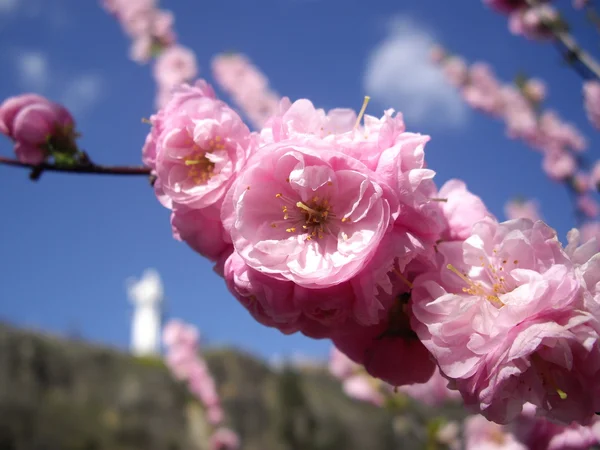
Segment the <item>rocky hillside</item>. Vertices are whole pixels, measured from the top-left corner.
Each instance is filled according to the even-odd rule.
[[[206,431],[203,427],[202,410],[181,385],[174,381],[160,360],[135,358],[112,349],[16,329],[6,325],[0,325],[0,450],[202,450],[206,448],[202,438]],[[424,412],[411,407],[399,421],[381,409],[351,400],[344,395],[339,384],[323,370],[313,369],[275,371],[260,360],[230,349],[212,350],[205,356],[218,383],[230,426],[240,434],[245,450],[294,450],[363,449],[376,450],[422,448]]]

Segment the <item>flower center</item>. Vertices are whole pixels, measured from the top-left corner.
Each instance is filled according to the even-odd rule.
[[[307,201],[299,201],[295,202],[278,192],[275,197],[281,200],[284,204],[282,207],[283,219],[286,223],[286,232],[290,233],[294,233],[298,232],[302,234],[306,233],[306,240],[319,239],[323,239],[327,233],[331,233],[329,226],[331,219],[335,218],[335,214],[332,211],[332,207],[328,198],[322,198],[316,195]],[[270,227],[277,228],[278,223],[272,223]],[[343,217],[342,222],[349,220]]]
[[[509,262],[508,259],[501,260],[500,264],[486,263],[484,257],[480,256],[479,258],[481,262],[482,276],[487,277],[489,281],[484,283],[480,281],[473,281],[466,273],[462,273],[455,267],[451,264],[447,264],[447,268],[461,278],[469,287],[462,287],[462,292],[475,296],[479,296],[484,298],[497,308],[501,308],[505,304],[500,300],[500,295],[506,294],[514,290],[510,286],[504,275],[506,266]],[[516,266],[519,260],[513,260],[512,264]],[[494,249],[495,256],[499,252]]]
[[[215,164],[206,157],[206,153],[211,151],[224,149],[224,145],[221,141],[221,137],[216,135],[215,139],[211,139],[209,142],[209,150],[204,150],[194,143],[192,153],[184,158],[185,165],[190,167],[188,173],[188,177],[196,184],[204,184],[215,175]]]

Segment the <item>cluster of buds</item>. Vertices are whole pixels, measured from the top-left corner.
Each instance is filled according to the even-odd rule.
[[[62,106],[36,94],[24,94],[6,99],[0,106],[0,132],[9,138],[14,142],[14,149],[17,159],[23,163],[37,165],[47,162],[54,162],[57,166],[66,167],[90,163],[86,153],[79,150],[76,141],[78,134],[75,130],[75,122],[69,111]]]

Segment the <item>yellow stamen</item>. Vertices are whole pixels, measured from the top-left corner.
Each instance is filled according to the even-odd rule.
[[[563,391],[561,389],[557,388],[556,390],[558,394],[561,399],[562,400],[563,400],[567,399],[567,394]]]
[[[363,104],[356,121],[354,128],[357,129],[359,126],[364,114],[368,104],[370,100],[370,96],[366,96],[365,95]]]

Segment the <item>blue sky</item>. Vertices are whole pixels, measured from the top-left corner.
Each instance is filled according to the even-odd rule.
[[[405,113],[409,130],[432,135],[427,151],[428,165],[437,171],[439,184],[453,177],[462,178],[500,219],[506,199],[521,194],[539,199],[545,219],[563,236],[574,224],[566,191],[542,175],[539,155],[504,137],[503,125],[469,110],[427,65],[422,47],[435,40],[471,59],[491,62],[501,78],[510,79],[520,70],[547,80],[550,87],[549,105],[579,126],[591,142],[589,157],[597,160],[596,137],[586,120],[581,103],[580,79],[560,62],[553,48],[508,35],[505,19],[486,9],[479,1],[402,0],[361,1],[349,0],[220,0],[196,5],[192,2],[163,1],[161,6],[174,12],[179,40],[197,53],[202,75],[210,80],[209,60],[216,52],[236,50],[246,53],[268,76],[275,90],[294,99],[306,97],[322,108],[359,107],[368,87],[378,91],[367,112],[376,116],[390,106]],[[46,173],[38,183],[29,182],[26,171],[0,166],[0,258],[0,318],[25,326],[63,333],[76,331],[88,339],[120,347],[128,346],[131,311],[126,295],[125,278],[140,275],[146,267],[156,267],[164,281],[169,315],[183,318],[197,325],[210,342],[232,344],[263,356],[302,354],[314,357],[326,356],[330,343],[297,336],[285,336],[255,323],[227,292],[209,264],[171,236],[168,211],[159,205],[144,178],[85,176]],[[82,135],[80,143],[99,164],[139,164],[141,146],[148,128],[139,120],[153,113],[154,86],[149,67],[128,61],[128,41],[117,23],[92,0],[0,0],[0,99],[28,91],[39,92],[72,108]],[[565,1],[559,3],[582,30],[586,26]],[[591,48],[598,42],[589,28],[580,37]],[[6,139],[0,140],[0,154],[10,155],[12,145]]]

